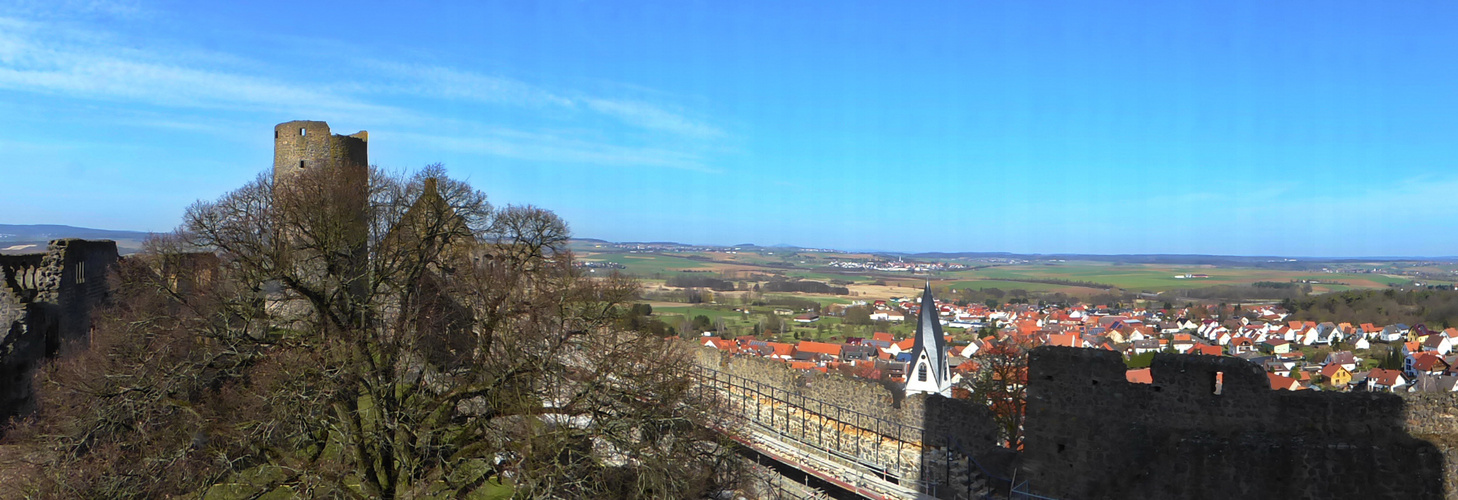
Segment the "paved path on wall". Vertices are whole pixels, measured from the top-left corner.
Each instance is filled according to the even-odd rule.
[[[920,492],[916,484],[904,485],[888,480],[885,475],[885,467],[877,468],[866,465],[880,463],[876,457],[851,456],[798,438],[787,430],[777,429],[748,415],[738,415],[732,428],[715,428],[742,445],[776,461],[811,475],[861,497],[880,500],[903,499],[919,500],[936,498]],[[748,405],[763,405],[761,400],[747,391],[735,391],[732,386],[706,385],[719,397],[734,401],[728,408],[744,408]],[[777,408],[771,402],[769,412],[781,412],[787,425],[791,413],[801,413],[804,409],[787,407]]]
[[[816,449],[756,423],[748,423],[735,431],[720,430],[741,444],[774,460],[802,471],[863,497],[873,499],[899,499],[930,500],[935,498],[907,487],[886,481],[873,472],[836,461],[829,452]]]

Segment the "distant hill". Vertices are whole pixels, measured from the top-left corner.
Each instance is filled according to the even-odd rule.
[[[119,251],[123,254],[136,253],[140,248],[142,242],[152,233],[136,231],[97,229],[60,225],[24,225],[0,224],[0,253],[31,253],[44,250],[49,240],[67,238],[102,239],[117,241]]]
[[[893,259],[897,257],[932,260],[963,259],[1013,259],[1038,261],[1059,260],[1070,260],[1138,264],[1244,266],[1281,269],[1286,268],[1305,268],[1312,262],[1334,263],[1383,262],[1458,262],[1458,256],[1373,256],[1357,257],[1261,256],[1182,254],[1032,254],[1005,252],[897,252],[863,248],[839,249],[843,252],[870,254]],[[663,247],[728,248],[778,250],[782,249],[817,251],[825,247],[815,248],[781,243],[767,246],[750,243],[741,243],[732,247],[721,245],[701,245],[662,241],[656,242],[613,242],[609,240],[579,238],[574,241],[613,245],[647,245]]]
[[[1313,257],[1251,256],[1186,254],[1021,254],[1001,252],[944,252],[898,253],[892,252],[888,254],[923,259],[989,258],[1006,258],[1032,260],[1068,260],[1147,264],[1198,265],[1230,265],[1279,268],[1304,266],[1309,262],[1336,263],[1426,261],[1454,261],[1456,257],[1367,257],[1351,258]]]

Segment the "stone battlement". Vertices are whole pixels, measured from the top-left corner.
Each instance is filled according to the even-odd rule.
[[[1409,498],[1458,500],[1453,484],[1458,476],[1458,394],[1402,394],[1272,390],[1262,368],[1240,358],[1158,353],[1151,363],[1152,384],[1129,383],[1122,355],[1111,351],[1042,346],[1029,352],[1025,435],[1017,477],[1029,479],[1031,492],[1055,498],[1209,498]],[[815,373],[799,373],[778,362],[750,356],[732,357],[701,349],[699,364],[921,430],[921,446],[929,450],[949,445],[980,457],[996,446],[994,428],[987,410],[959,400],[921,396],[900,398],[900,391],[869,381]],[[937,481],[969,476],[944,465],[947,474],[924,474],[922,478]]]
[[[1157,354],[1151,365],[1152,384],[1128,383],[1122,356],[1112,351],[1041,346],[1030,353],[1024,456],[1025,469],[1039,494],[1065,498],[1444,498],[1444,478],[1452,475],[1453,452],[1414,435],[1454,431],[1451,421],[1432,423],[1445,401],[1401,397],[1393,394],[1271,390],[1265,373],[1257,366],[1239,358],[1187,355]]]

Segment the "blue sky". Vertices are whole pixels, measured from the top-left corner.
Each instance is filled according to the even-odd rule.
[[[614,240],[779,244],[905,251],[976,251],[1337,256],[1458,255],[1458,65],[1454,2],[698,2],[471,2],[425,7],[363,2],[0,2],[0,223],[55,223],[115,229],[168,230],[190,202],[215,199],[271,167],[272,125],[295,119],[326,120],[338,134],[369,130],[373,163],[405,171],[436,162],[487,192],[496,204],[529,203],[558,211],[579,236]]]

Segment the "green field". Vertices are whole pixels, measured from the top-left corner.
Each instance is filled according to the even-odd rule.
[[[1029,291],[1054,291],[1086,293],[1103,291],[1098,289],[1079,287],[1072,287],[1065,285],[1025,282],[994,280],[958,280],[945,283],[952,289],[984,289],[995,288],[1005,290],[1019,289]]]
[[[1386,288],[1389,284],[1401,285],[1414,281],[1411,277],[1377,274],[1349,274],[1201,265],[1136,264],[1083,261],[1067,261],[1017,265],[1001,265],[971,270],[938,272],[929,277],[934,281],[955,288],[996,288],[1004,290],[1022,289],[1032,292],[1059,292],[1080,295],[1102,293],[1102,289],[1068,284],[1032,282],[1028,280],[1065,280],[1113,285],[1118,291],[1137,292],[1157,292],[1227,285],[1246,285],[1262,281],[1281,282],[1312,281],[1312,292],[1323,293],[1360,289]],[[929,278],[924,275],[848,271],[843,273],[825,266],[831,256],[841,259],[842,255],[813,253],[768,255],[752,252],[734,254],[718,253],[688,254],[713,260],[696,260],[674,255],[643,253],[603,253],[586,255],[583,260],[609,261],[624,265],[626,273],[651,281],[657,281],[673,273],[692,270],[745,269],[767,264],[778,267],[762,267],[748,272],[827,282],[838,279],[864,285],[879,281],[890,283],[908,283]],[[1175,278],[1185,274],[1206,274],[1209,278]],[[849,302],[841,299],[814,299],[826,304]],[[1453,281],[1421,280],[1429,284],[1452,284]]]
[[[611,262],[624,265],[624,273],[642,277],[651,277],[657,274],[665,274],[687,269],[705,269],[711,267],[710,263],[659,254],[638,254],[617,253],[613,254],[601,254],[584,257],[578,260],[589,261]]]
[[[1158,291],[1206,287],[1218,285],[1245,285],[1260,281],[1288,282],[1294,280],[1314,280],[1322,282],[1341,282],[1347,285],[1331,285],[1330,289],[1372,288],[1383,287],[1390,283],[1399,284],[1411,282],[1412,278],[1374,274],[1313,273],[1308,271],[1291,271],[1250,268],[1232,268],[1205,266],[1183,266],[1132,264],[1121,265],[1090,262],[1069,262],[1051,265],[1001,266],[961,272],[947,273],[963,280],[974,280],[978,278],[1024,279],[1061,279],[1102,283],[1129,290],[1140,291]],[[1190,278],[1182,279],[1173,277],[1184,274],[1207,274],[1210,278]],[[1038,283],[1025,283],[1029,287],[1017,286],[1032,291]],[[1011,282],[997,288],[1013,288]],[[993,281],[984,281],[974,286],[986,286],[981,283],[997,283]]]
[[[832,280],[839,280],[855,282],[867,282],[874,281],[873,277],[848,274],[842,274],[808,270],[790,270],[785,272],[786,276],[804,279],[828,282]]]

